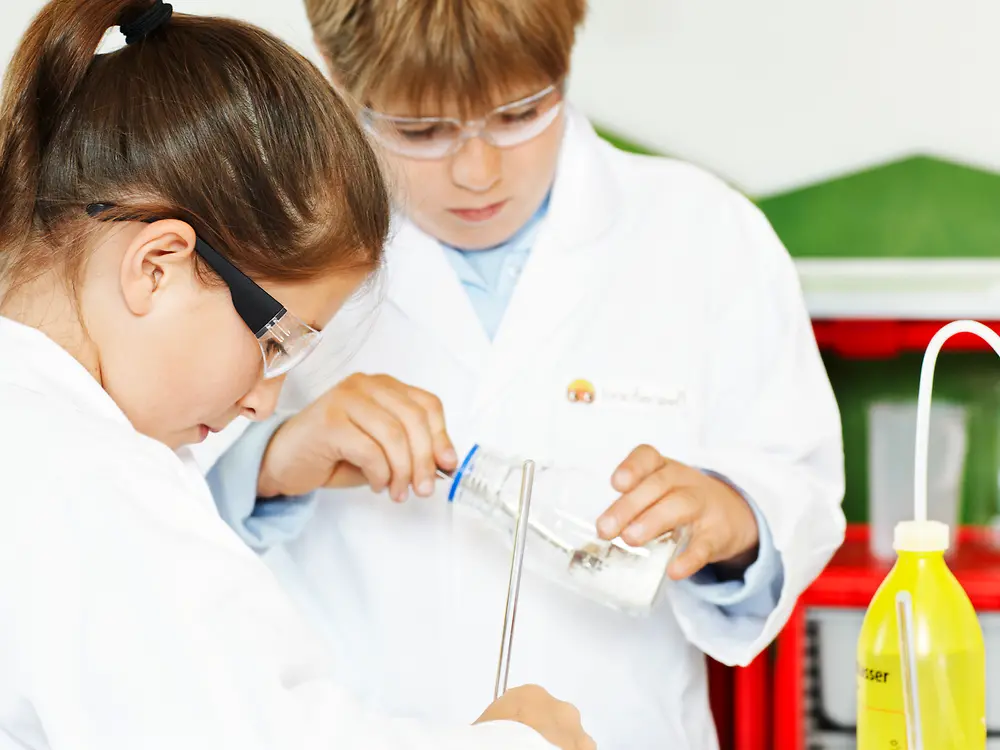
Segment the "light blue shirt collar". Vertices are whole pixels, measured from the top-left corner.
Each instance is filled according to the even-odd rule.
[[[493,340],[533,247],[538,230],[548,211],[550,195],[546,195],[536,212],[511,238],[492,248],[465,251],[440,242],[442,249],[466,292],[474,311],[488,337]]]
[[[531,249],[540,224],[548,212],[551,190],[530,219],[507,240],[493,247],[476,250],[466,250],[440,242],[447,256],[463,285],[470,286],[489,293],[496,293],[505,261],[512,255],[522,256],[525,260]]]

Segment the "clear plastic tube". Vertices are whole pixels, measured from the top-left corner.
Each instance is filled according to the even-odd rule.
[[[924,355],[919,383],[915,445],[914,490],[914,520],[922,522],[927,520],[928,451],[932,392],[935,367],[938,356],[946,341],[954,335],[960,333],[971,333],[977,335],[990,345],[1000,357],[1000,336],[984,324],[970,320],[958,320],[947,324],[937,331],[929,343]]]

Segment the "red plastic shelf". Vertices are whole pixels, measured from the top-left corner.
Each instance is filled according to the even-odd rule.
[[[910,320],[874,320],[852,319],[836,320],[821,319],[813,321],[815,337],[820,348],[848,358],[876,359],[893,357],[904,352],[922,352],[938,330],[950,321]],[[955,351],[975,351],[988,349],[989,345],[977,336],[970,334],[958,334],[945,343],[944,350]],[[1000,321],[980,321],[996,332],[1000,334]]]
[[[773,712],[770,703],[770,653],[765,651],[746,667],[727,667],[708,658],[710,701],[719,739],[721,750],[771,750],[770,737],[770,722]]]
[[[868,552],[868,529],[866,525],[849,526],[845,542],[813,586],[804,593],[784,630],[775,641],[776,658],[772,678],[767,652],[746,668],[731,670],[730,678],[712,692],[716,716],[731,714],[734,722],[728,728],[720,721],[720,738],[726,746],[730,740],[735,750],[765,750],[769,745],[784,750],[804,750],[804,704],[805,610],[811,606],[865,608],[891,567]],[[854,359],[888,359],[904,353],[922,353],[938,330],[952,320],[822,319],[813,319],[814,334],[821,350]],[[1000,610],[1000,550],[993,547],[986,531],[967,527],[958,531],[957,555],[948,561],[978,610]],[[943,351],[985,351],[990,345],[973,334],[957,334],[944,345]],[[1000,335],[1000,320],[979,320]],[[714,665],[713,678],[718,683],[724,682],[719,665]],[[723,699],[727,692],[731,704]]]

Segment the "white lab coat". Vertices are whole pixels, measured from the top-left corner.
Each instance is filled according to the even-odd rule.
[[[39,332],[0,317],[0,472],[4,541],[0,548],[0,748],[91,750],[330,750],[386,748],[551,748],[536,733],[517,723],[439,728],[412,721],[393,721],[364,712],[334,681],[322,647],[263,564],[219,518],[204,479],[193,465],[161,444],[138,434],[103,389],[74,359]]]
[[[784,566],[784,584],[776,608],[766,617],[730,616],[680,585],[671,585],[651,617],[633,620],[524,575],[510,673],[511,683],[537,682],[580,708],[585,726],[603,748],[699,750],[716,747],[702,651],[727,664],[747,664],[772,641],[787,619],[798,596],[827,563],[844,534],[842,445],[838,410],[811,332],[792,261],[760,212],[737,192],[691,165],[621,153],[599,139],[581,116],[571,110],[550,208],[494,341],[489,341],[438,242],[402,220],[390,245],[379,313],[370,318],[371,303],[348,308],[334,321],[320,350],[289,377],[282,408],[297,410],[351,372],[385,373],[439,395],[460,454],[476,442],[544,462],[589,468],[601,484],[634,447],[647,442],[669,457],[723,474],[754,500],[766,519]],[[510,559],[504,540],[467,522],[439,497],[397,505],[366,490],[321,492],[314,517],[300,538],[269,553],[323,611],[331,638],[354,664],[351,683],[381,707],[443,718],[463,717],[491,696]],[[598,390],[594,403],[570,402],[566,387],[577,378],[587,378]]]

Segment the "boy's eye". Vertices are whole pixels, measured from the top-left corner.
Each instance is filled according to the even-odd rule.
[[[401,138],[412,141],[429,140],[439,135],[441,131],[441,126],[437,125],[432,125],[428,126],[396,126],[396,132]]]
[[[536,118],[539,115],[537,107],[531,107],[526,109],[502,113],[502,119],[505,124],[512,124],[522,122],[526,122]]]

